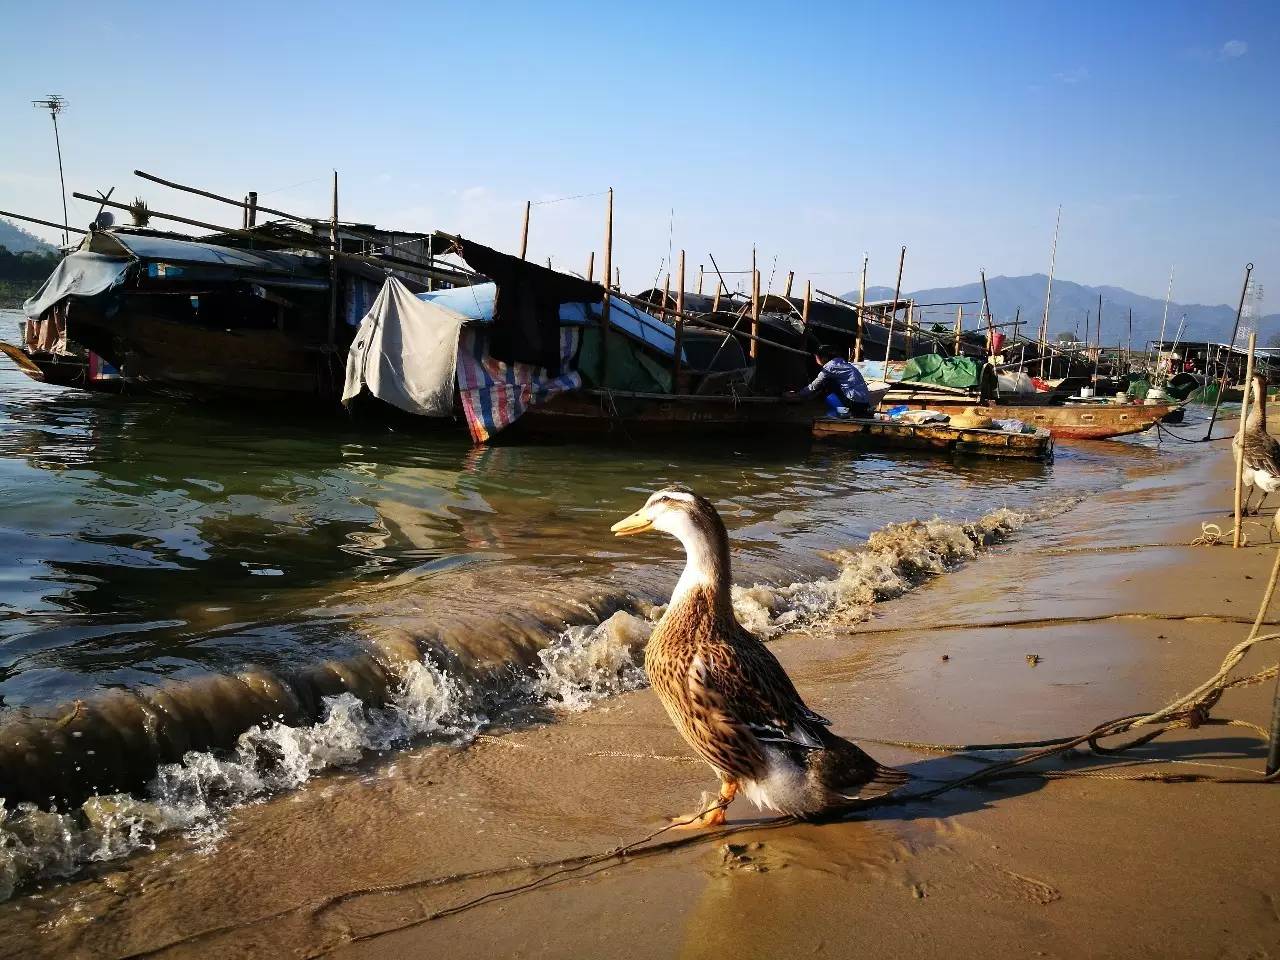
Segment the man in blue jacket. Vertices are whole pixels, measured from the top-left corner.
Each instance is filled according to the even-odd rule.
[[[868,416],[871,412],[867,385],[861,373],[855,365],[847,360],[839,348],[823,345],[814,356],[821,369],[818,375],[810,384],[798,391],[791,391],[783,395],[786,400],[799,400],[815,395],[824,396],[829,410],[834,415]]]

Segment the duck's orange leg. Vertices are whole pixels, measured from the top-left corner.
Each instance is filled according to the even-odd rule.
[[[736,780],[722,780],[716,805],[710,810],[709,794],[703,793],[703,809],[700,813],[672,819],[673,829],[699,829],[723,825],[726,820],[725,810],[734,799],[738,788]]]

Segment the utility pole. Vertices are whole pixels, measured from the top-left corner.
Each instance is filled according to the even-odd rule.
[[[53,124],[62,196],[62,204],[64,213],[63,222],[63,247],[69,246],[69,235],[66,228],[68,221],[65,184],[60,146],[60,139],[57,122],[57,116],[66,106],[66,100],[57,94],[49,94],[45,99],[32,101],[32,105],[38,109],[45,109],[49,110]]]

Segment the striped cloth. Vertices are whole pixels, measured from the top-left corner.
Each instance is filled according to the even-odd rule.
[[[581,376],[576,370],[551,378],[545,369],[524,363],[505,363],[488,356],[488,334],[474,323],[463,326],[459,339],[457,361],[457,381],[461,400],[473,441],[478,444],[488,442],[493,436],[513,423],[530,407],[546,401],[557,394],[579,388],[582,384]],[[563,370],[570,370],[578,348],[580,332],[577,327],[562,327],[560,331],[560,353]]]

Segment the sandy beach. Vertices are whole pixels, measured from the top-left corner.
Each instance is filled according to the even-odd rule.
[[[660,828],[667,817],[693,811],[715,780],[679,739],[651,691],[640,690],[523,730],[490,730],[466,749],[419,748],[315,779],[301,790],[234,810],[221,837],[202,846],[171,835],[154,850],[0,905],[0,957],[339,957],[806,956],[1269,957],[1280,943],[1280,790],[1263,786],[1030,778],[961,790],[933,802],[878,809],[849,822],[756,829],[566,873],[536,890],[497,898],[456,914],[424,922],[430,914],[546,875],[540,864],[603,852]],[[1097,722],[1157,707],[1206,679],[1249,628],[1274,557],[1263,523],[1251,525],[1249,547],[1190,546],[1205,521],[1225,525],[1232,476],[1225,440],[1180,469],[1144,462],[1124,487],[1028,525],[1008,542],[878,610],[871,620],[786,635],[771,645],[810,704],[878,757],[925,779],[941,779],[974,768],[971,763],[874,743],[874,739],[970,744],[1081,733]],[[1243,729],[1217,726],[1171,734],[1129,756],[1170,761],[1177,772],[1260,773],[1265,749]],[[1267,724],[1272,686],[1229,693],[1215,713]],[[1079,751],[1044,768],[1085,771],[1098,765]],[[758,813],[743,800],[730,809],[731,825],[751,825]],[[1265,648],[1243,666],[1255,671],[1275,659]]]

